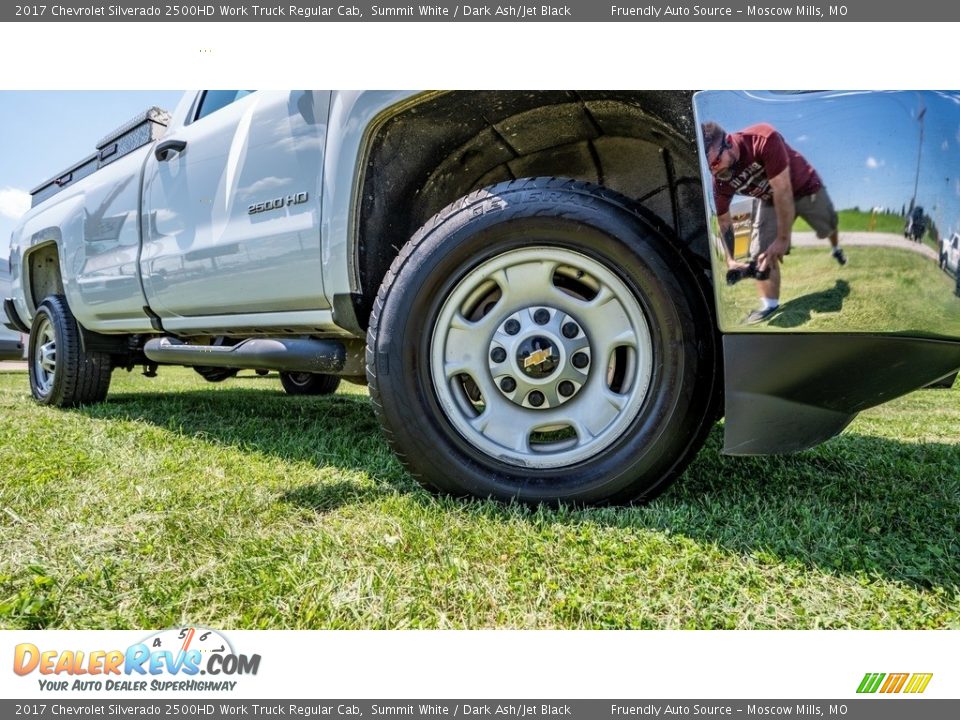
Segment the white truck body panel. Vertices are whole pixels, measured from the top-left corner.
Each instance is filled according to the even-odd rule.
[[[31,209],[14,234],[11,250],[13,298],[20,318],[29,324],[35,311],[24,270],[29,254],[53,242],[58,248],[64,292],[81,326],[103,334],[155,332],[158,317],[165,330],[185,334],[289,332],[340,335],[347,334],[334,324],[330,301],[334,294],[356,292],[356,274],[352,261],[353,214],[364,145],[379,116],[414,93],[398,92],[263,91],[250,94],[198,119],[204,91],[185,93],[162,139],[147,145],[77,181]],[[186,147],[159,160],[155,150],[165,141],[186,142]],[[339,130],[333,138],[327,136],[331,120]]]
[[[144,175],[141,274],[151,309],[172,329],[178,327],[177,319],[207,315],[318,311],[329,307],[322,285],[320,229],[322,172],[329,92],[261,92],[250,94],[206,117],[169,131],[165,139],[185,141],[187,149],[162,163],[150,153]],[[248,210],[258,203],[275,203],[280,206],[253,214]]]

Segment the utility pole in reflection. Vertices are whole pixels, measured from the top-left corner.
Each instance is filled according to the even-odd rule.
[[[924,136],[924,119],[926,111],[926,107],[922,107],[917,117],[920,125],[920,129],[918,149],[918,154],[913,194],[910,205],[910,212],[912,212],[916,204],[916,198],[917,194],[921,162],[923,138]]]

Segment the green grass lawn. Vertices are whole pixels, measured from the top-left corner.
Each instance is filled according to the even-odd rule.
[[[841,268],[831,256],[826,240],[822,247],[795,247],[785,259],[781,269],[781,309],[765,323],[764,328],[789,332],[841,331],[858,332],[870,331],[889,332],[892,328],[923,333],[936,326],[945,334],[960,335],[960,299],[954,295],[955,280],[937,269],[933,261],[917,253],[897,248],[849,246],[845,249],[849,262]],[[746,279],[735,286],[721,288],[722,297],[719,312],[724,327],[730,330],[756,330],[742,325],[743,318],[758,305],[756,283]],[[916,327],[917,319],[930,318],[926,327]]]
[[[300,399],[284,396],[275,377],[259,378],[247,373],[221,385],[209,385],[185,369],[163,369],[156,380],[118,371],[108,402],[73,412],[34,406],[24,373],[0,373],[0,624],[7,628],[159,628],[186,622],[228,628],[960,628],[960,389],[918,392],[863,414],[841,437],[794,457],[734,458],[720,456],[722,427],[715,428],[707,445],[674,488],[648,507],[548,511],[476,501],[438,499],[419,488],[392,457],[378,431],[364,389],[350,387],[328,398]]]
[[[837,210],[839,232],[866,231],[872,231],[902,235],[906,221],[904,217],[894,214],[881,214],[873,215],[869,212],[853,209]],[[794,231],[799,232],[813,230],[803,219],[798,217],[794,225]]]

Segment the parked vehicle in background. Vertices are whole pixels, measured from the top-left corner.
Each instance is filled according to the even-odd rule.
[[[0,360],[21,360],[25,358],[25,336],[18,331],[6,327],[6,317],[2,308],[0,308]],[[8,297],[10,293],[10,279],[8,259],[0,257],[0,298]]]
[[[793,117],[863,131],[865,96],[613,91],[289,92],[203,91],[187,94],[172,115],[153,108],[96,144],[96,152],[33,190],[34,205],[12,234],[12,290],[5,304],[12,325],[31,326],[30,386],[38,403],[62,407],[104,400],[115,368],[192,365],[209,381],[227,381],[239,368],[278,370],[287,393],[323,395],[334,391],[341,379],[366,383],[389,442],[414,476],[433,490],[530,502],[606,503],[652,498],[680,475],[720,416],[725,415],[725,451],[737,454],[783,453],[810,447],[840,432],[857,413],[960,369],[960,317],[891,304],[910,273],[910,287],[942,286],[944,277],[928,259],[904,250],[904,270],[879,275],[859,321],[833,309],[816,332],[774,322],[747,329],[729,321],[726,268],[710,229],[716,227],[707,163],[698,147],[698,122],[710,117],[734,128],[744,113],[785,128]],[[957,104],[933,94],[924,100],[931,116],[943,112],[957,127]],[[851,252],[851,265],[890,250],[879,245]],[[800,248],[790,258],[792,273],[804,262]]]
[[[960,233],[955,232],[948,238],[941,238],[939,258],[940,258],[940,267],[950,273],[957,274],[960,263]]]

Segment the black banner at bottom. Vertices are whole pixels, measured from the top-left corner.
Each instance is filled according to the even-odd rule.
[[[935,720],[960,716],[960,700],[877,696],[872,698],[837,700],[524,700],[301,700],[222,700],[207,698],[147,700],[78,700],[64,699],[0,700],[0,717],[148,717],[233,718],[241,717],[362,718],[460,718],[467,720],[482,718],[573,718],[580,720],[597,720],[631,718],[722,717],[831,717],[849,720],[897,720],[908,717],[912,720]]]

